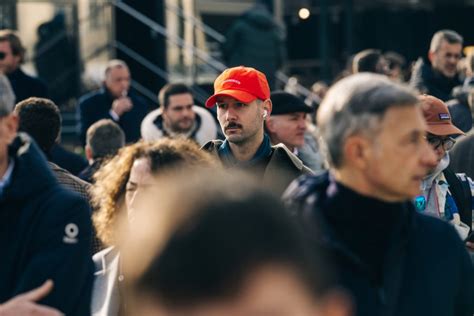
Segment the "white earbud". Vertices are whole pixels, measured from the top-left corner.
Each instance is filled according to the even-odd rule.
[[[267,117],[268,113],[268,111],[266,110],[264,110],[263,118],[265,119]]]

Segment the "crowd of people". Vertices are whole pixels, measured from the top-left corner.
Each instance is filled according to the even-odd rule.
[[[318,96],[305,100],[289,91],[272,91],[266,73],[248,65],[229,67],[216,77],[212,94],[202,107],[195,104],[191,88],[180,82],[168,82],[157,94],[159,108],[151,111],[130,86],[131,74],[126,62],[112,59],[105,68],[103,87],[80,98],[77,105],[78,134],[84,147],[86,158],[70,156],[60,144],[61,114],[39,79],[27,75],[20,69],[25,51],[18,36],[11,30],[0,30],[0,241],[4,250],[0,266],[0,315],[151,315],[174,316],[315,315],[474,316],[474,235],[472,231],[474,200],[472,153],[474,146],[472,126],[474,55],[467,56],[463,83],[460,79],[458,66],[462,57],[463,37],[450,29],[434,33],[427,58],[416,62],[409,82],[400,75],[403,57],[368,48],[353,57],[350,71],[327,88],[317,84]]]

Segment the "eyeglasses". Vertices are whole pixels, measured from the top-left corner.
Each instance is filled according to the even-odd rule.
[[[428,142],[435,150],[440,146],[446,151],[448,151],[451,149],[452,149],[456,142],[456,140],[450,137],[444,138],[428,136],[426,138]]]
[[[0,60],[3,60],[6,56],[7,54],[4,52],[0,52]]]

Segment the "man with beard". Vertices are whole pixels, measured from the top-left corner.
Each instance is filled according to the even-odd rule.
[[[426,93],[434,96],[444,101],[446,101],[452,98],[452,88],[462,84],[458,77],[457,66],[462,56],[463,37],[456,32],[451,30],[440,30],[433,35],[430,46],[428,57],[431,66],[422,58],[419,58],[414,67],[410,82],[410,86],[418,90],[422,93]]]
[[[174,138],[179,136],[192,139],[202,146],[208,141],[217,137],[217,127],[214,119],[208,111],[194,104],[193,96],[191,91],[186,85],[179,83],[171,83],[164,86],[160,91],[158,97],[160,108],[151,112],[146,116],[141,125],[141,135],[144,140],[151,141],[166,137]]]
[[[226,168],[237,168],[249,172],[260,180],[263,186],[280,195],[292,180],[304,173],[311,173],[310,169],[284,145],[280,144],[272,146],[270,138],[264,131],[264,122],[272,112],[272,102],[270,98],[270,89],[265,75],[256,69],[249,67],[240,66],[227,69],[214,81],[214,94],[206,102],[207,107],[217,106],[217,116],[225,137],[225,141],[215,140],[208,142],[203,148],[218,157]]]

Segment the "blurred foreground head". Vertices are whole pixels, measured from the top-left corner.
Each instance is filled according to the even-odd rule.
[[[285,210],[278,198],[262,190],[248,178],[235,174],[213,172],[211,177],[209,170],[197,172],[185,171],[179,176],[158,179],[151,191],[152,198],[138,211],[122,249],[124,271],[128,278],[130,301],[130,315],[184,315],[189,316],[310,315],[347,315],[347,304],[341,295],[332,294],[327,270],[321,259],[321,254],[314,245],[310,247]]]

